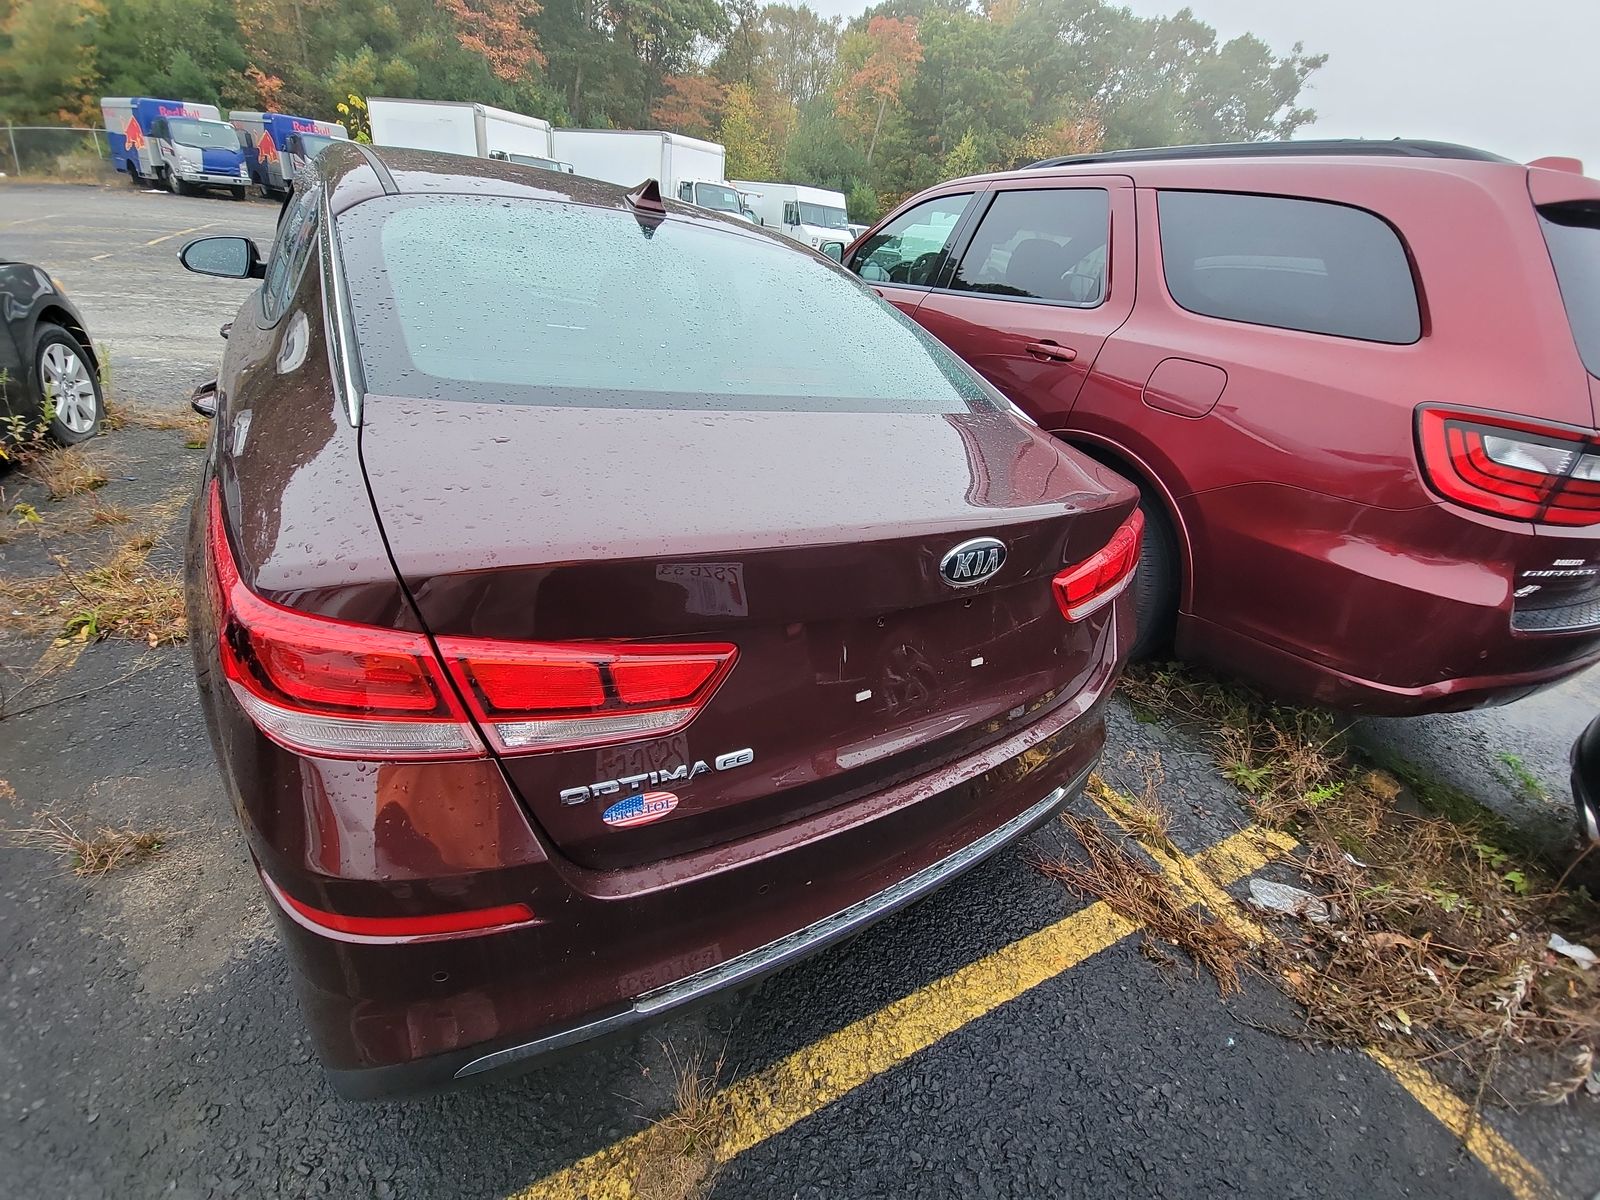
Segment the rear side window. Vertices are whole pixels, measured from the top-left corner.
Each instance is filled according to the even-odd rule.
[[[1420,338],[1420,315],[1415,286],[1406,255],[1396,232],[1382,219],[1362,209],[1326,202],[1246,194],[1162,191],[1158,200],[1163,267],[1169,292],[1178,304],[1192,312],[1223,319],[1392,344],[1409,344]]]
[[[1589,374],[1600,377],[1600,205],[1592,204],[1551,206],[1539,210],[1541,225],[1554,266],[1569,321],[1582,361]]]
[[[904,212],[866,239],[851,258],[849,268],[868,281],[932,287],[946,261],[947,251],[959,221],[971,198],[971,193],[933,198]]]
[[[318,196],[314,189],[307,189],[297,196],[283,215],[262,285],[262,312],[269,323],[277,320],[293,294],[301,273],[315,243],[317,226]]]
[[[781,241],[675,218],[643,225],[629,211],[540,201],[443,195],[374,199],[351,208],[336,221],[367,389],[385,395],[576,407],[919,412],[994,411],[1000,401],[948,351],[852,278]]]
[[[949,286],[953,289],[1006,297],[1042,300],[1082,307],[1094,307],[1104,300],[1109,222],[1109,194],[1102,188],[1060,188],[1047,190],[999,191],[981,220]]]

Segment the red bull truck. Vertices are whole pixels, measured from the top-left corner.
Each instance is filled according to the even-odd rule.
[[[163,186],[174,193],[187,195],[209,188],[222,188],[236,199],[244,199],[252,182],[237,130],[222,120],[216,106],[195,102],[144,97],[102,98],[101,106],[115,169],[127,173],[134,185]]]
[[[230,121],[241,138],[251,177],[269,197],[284,198],[290,193],[295,175],[333,141],[349,139],[348,130],[340,124],[280,113],[241,111],[230,112]]]

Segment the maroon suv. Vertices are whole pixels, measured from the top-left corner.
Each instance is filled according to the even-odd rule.
[[[1600,658],[1600,186],[1569,159],[1524,166],[1479,151],[1433,142],[1313,142],[1179,148],[1082,156],[944,184],[912,198],[852,246],[847,265],[964,358],[1044,428],[1139,483],[1147,528],[1137,583],[1141,654],[1176,636],[1176,652],[1248,678],[1282,696],[1399,715],[1509,701],[1573,673]]]
[[[204,238],[183,249],[191,270],[263,280],[235,318],[214,396],[215,435],[189,545],[190,608],[197,672],[218,760],[300,972],[307,1017],[335,1085],[348,1095],[383,1095],[477,1077],[663,1014],[783,965],[912,900],[1048,819],[1082,783],[1103,744],[1102,705],[1133,635],[1132,580],[1141,525],[1133,487],[1019,419],[986,383],[834,263],[733,218],[588,180],[498,163],[339,144],[322,154],[286,208],[270,260],[243,238]]]

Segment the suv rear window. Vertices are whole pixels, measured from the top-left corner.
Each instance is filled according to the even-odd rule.
[[[1564,304],[1580,356],[1588,373],[1600,378],[1600,205],[1594,204],[1553,205],[1539,210],[1540,221],[1556,273]]]
[[[607,407],[932,412],[992,411],[1002,403],[950,352],[856,281],[786,242],[669,217],[650,228],[624,210],[532,200],[446,195],[373,199],[342,214],[336,223],[366,387],[377,394],[526,404]]]
[[[1406,254],[1395,231],[1382,219],[1362,209],[1327,202],[1247,194],[1163,191],[1158,199],[1163,266],[1169,292],[1177,303],[1192,312],[1229,320],[1393,344],[1410,344],[1420,337],[1420,315],[1416,291]]]

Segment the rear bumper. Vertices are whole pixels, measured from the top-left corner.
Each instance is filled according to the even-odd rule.
[[[1580,647],[1577,654],[1552,666],[1500,674],[1460,676],[1412,686],[1389,684],[1318,662],[1203,619],[1185,616],[1180,621],[1178,648],[1180,655],[1252,680],[1280,697],[1373,716],[1407,716],[1460,711],[1511,703],[1556,684],[1600,660],[1600,638]]]
[[[1590,590],[1570,587],[1567,575],[1589,577],[1600,558],[1600,529],[1556,530],[1469,513],[1439,501],[1407,509],[1383,509],[1284,485],[1256,484],[1212,491],[1190,499],[1192,587],[1178,631],[1178,652],[1247,678],[1279,697],[1379,715],[1412,715],[1514,701],[1600,661],[1600,609],[1588,624]]]
[[[1103,708],[1120,667],[1133,609],[1123,599],[1101,642],[1101,657],[1081,689],[982,750],[886,789],[733,843],[625,870],[582,869],[543,844],[492,762],[377,767],[304,759],[274,748],[201,675],[229,783],[249,779],[253,796],[240,807],[258,863],[288,893],[328,911],[381,913],[421,901],[439,909],[525,901],[541,922],[485,934],[399,944],[355,944],[320,935],[275,910],[297,974],[307,1022],[333,1085],[346,1097],[373,1098],[430,1091],[528,1067],[555,1052],[628,1030],[762,976],[849,935],[930,891],[1043,823],[1076,793],[1104,747]],[[373,815],[384,839],[370,862]]]
[[[525,1068],[552,1054],[596,1040],[622,1034],[761,979],[789,965],[853,935],[928,894],[1049,821],[1081,790],[1092,764],[1065,785],[1056,788],[1023,811],[960,850],[882,890],[793,933],[633,999],[626,1007],[589,1020],[549,1029],[529,1039],[486,1051],[479,1047],[395,1065],[357,1070],[326,1070],[335,1091],[351,1099],[370,1099],[424,1092]]]

